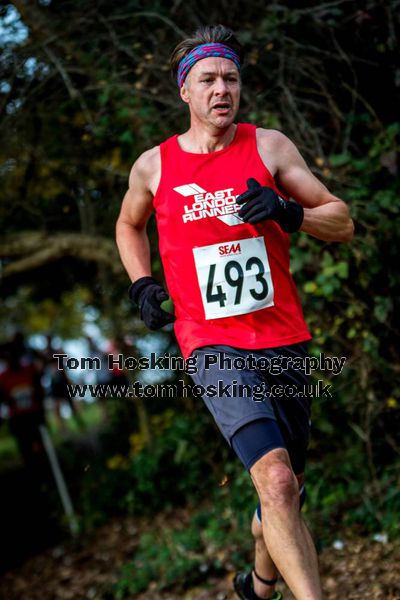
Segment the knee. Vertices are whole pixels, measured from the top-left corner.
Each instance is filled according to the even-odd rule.
[[[276,510],[285,510],[296,508],[299,510],[299,487],[295,476],[291,468],[283,462],[277,461],[266,468],[263,474],[259,492],[261,506],[267,510],[272,507]]]

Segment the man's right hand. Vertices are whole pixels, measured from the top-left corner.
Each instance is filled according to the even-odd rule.
[[[161,303],[168,299],[169,297],[165,290],[151,277],[142,277],[132,284],[129,289],[129,298],[138,305],[141,318],[149,329],[154,330],[159,329],[165,325],[174,322],[176,318],[173,314],[165,311],[160,307]]]

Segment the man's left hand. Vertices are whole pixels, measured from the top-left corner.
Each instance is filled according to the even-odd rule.
[[[290,233],[297,231],[300,227],[303,221],[304,215],[304,211],[302,206],[295,202],[289,202],[280,197],[272,188],[262,187],[256,179],[252,178],[247,180],[248,190],[236,198],[236,204],[243,205],[237,215],[245,222],[251,224],[256,224],[268,219],[276,221],[285,232]]]

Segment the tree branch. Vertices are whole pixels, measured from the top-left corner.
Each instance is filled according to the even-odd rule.
[[[114,275],[119,276],[123,275],[123,269],[114,243],[109,239],[99,236],[92,236],[75,233],[61,233],[50,236],[44,233],[30,232],[25,232],[10,236],[0,242],[0,255],[3,259],[16,258],[11,262],[5,265],[2,272],[3,279],[21,272],[40,267],[46,264],[67,256],[73,257],[83,261],[93,261],[107,266]]]

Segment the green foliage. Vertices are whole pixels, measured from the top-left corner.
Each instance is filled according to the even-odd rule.
[[[151,534],[142,534],[134,561],[124,567],[115,590],[115,597],[119,599],[125,598],[129,594],[136,594],[146,590],[150,582],[155,581],[159,590],[165,589],[177,582],[184,580],[187,586],[200,582],[205,576],[201,569],[204,559],[204,546],[199,532],[193,528],[175,531],[167,528],[157,537]]]
[[[86,288],[77,286],[72,290],[65,290],[57,302],[52,298],[45,298],[40,300],[34,297],[35,290],[31,287],[20,287],[16,294],[7,298],[0,309],[0,319],[6,316],[9,323],[19,323],[24,325],[24,330],[32,334],[55,334],[64,339],[78,338],[81,334],[85,316],[85,312],[90,294]]]
[[[153,437],[151,448],[146,448],[143,438],[140,433],[132,433],[121,445],[121,433],[119,429],[109,433],[105,448],[113,447],[114,451],[100,461],[92,463],[89,471],[81,475],[79,510],[82,514],[83,526],[89,528],[102,522],[112,515],[121,514],[153,514],[159,510],[174,506],[202,496],[203,488],[215,475],[213,468],[213,460],[217,466],[220,460],[220,445],[215,435],[205,455],[198,451],[204,444],[204,436],[209,436],[210,419],[204,412],[194,420],[191,416],[168,410],[151,418]],[[115,452],[116,447],[120,447],[120,453]]]
[[[389,465],[398,459],[399,449],[396,439],[400,421],[398,402],[400,382],[397,366],[399,357],[394,341],[397,315],[395,308],[399,290],[400,278],[396,263],[396,248],[400,241],[395,216],[399,209],[400,184],[395,167],[395,157],[399,149],[400,123],[394,123],[377,132],[374,123],[365,115],[368,126],[358,153],[348,151],[344,154],[334,155],[328,160],[340,182],[338,195],[348,201],[355,223],[355,236],[350,246],[331,244],[321,250],[321,244],[301,234],[292,248],[295,279],[303,294],[305,313],[313,336],[312,353],[317,356],[321,351],[347,358],[345,369],[339,376],[330,378],[335,392],[333,400],[315,399],[313,409],[316,436],[315,447],[321,451],[328,448],[321,434],[328,435],[329,440],[346,459],[334,468],[341,471],[347,462],[356,474],[356,484],[371,478],[374,483],[370,493],[379,504],[391,488],[377,491]],[[341,431],[341,438],[335,438],[335,431]],[[355,494],[362,492],[360,486]]]
[[[182,590],[203,581],[206,575],[224,570],[223,559],[227,559],[229,552],[229,560],[239,565],[245,564],[252,549],[252,541],[250,535],[243,535],[243,531],[248,530],[251,517],[256,501],[255,493],[248,474],[244,473],[240,465],[235,461],[226,465],[226,474],[229,474],[228,484],[217,486],[210,480],[204,480],[206,495],[201,498],[203,507],[199,510],[189,503],[190,518],[178,528],[167,526],[160,529],[158,533],[146,533],[142,535],[132,561],[123,567],[117,583],[112,590],[115,597],[121,599],[145,591],[151,583],[152,588],[161,591],[173,586]]]

